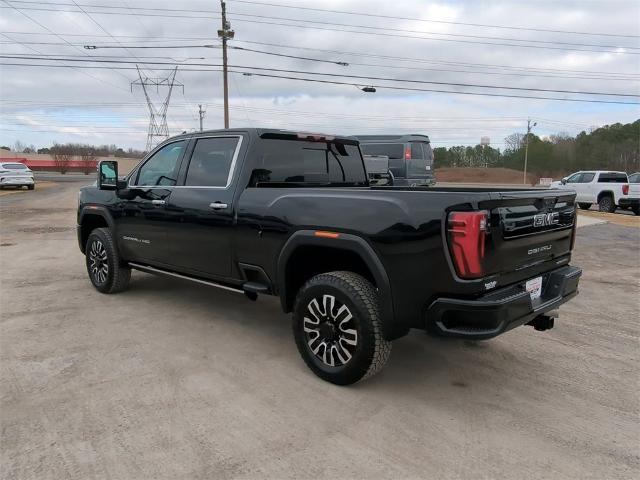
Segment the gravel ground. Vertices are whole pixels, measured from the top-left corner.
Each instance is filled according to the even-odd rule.
[[[295,349],[288,318],[280,312],[277,299],[264,297],[253,303],[234,294],[134,272],[130,290],[115,296],[100,295],[90,286],[75,238],[76,183],[68,182],[49,188],[0,197],[0,376],[1,474],[2,479],[353,478],[554,478],[632,479],[640,477],[639,320],[640,229],[611,223],[580,227],[573,263],[585,269],[579,297],[563,307],[555,329],[541,334],[526,326],[484,343],[436,339],[417,331],[395,342],[387,369],[370,380],[346,389],[322,382],[307,370]]]

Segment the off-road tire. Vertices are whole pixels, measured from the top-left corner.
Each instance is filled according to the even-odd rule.
[[[381,324],[378,293],[372,284],[359,274],[346,271],[336,271],[316,275],[306,282],[297,294],[292,317],[292,328],[298,351],[309,368],[319,377],[329,382],[339,385],[349,385],[372,376],[379,372],[387,362],[391,351],[391,342],[384,339]],[[346,306],[352,315],[357,336],[357,343],[350,359],[344,364],[337,366],[331,366],[322,361],[312,350],[308,343],[308,338],[304,328],[304,318],[309,316],[308,309],[310,304],[314,299],[323,298],[324,295],[334,296],[336,303]]]
[[[615,211],[616,207],[612,196],[610,195],[603,195],[598,202],[600,212],[612,213]]]
[[[578,207],[583,210],[588,210],[591,206],[593,204],[589,203],[584,203],[580,202],[582,203],[578,203]]]
[[[131,274],[131,269],[124,263],[121,260],[111,232],[108,228],[97,228],[92,231],[87,240],[85,252],[86,252],[86,260],[87,272],[92,283],[99,292],[107,294],[117,293],[125,290],[128,286]],[[92,270],[92,261],[91,256],[94,243],[96,243],[96,247],[100,244],[106,255],[104,263],[107,265],[107,271],[102,282]]]

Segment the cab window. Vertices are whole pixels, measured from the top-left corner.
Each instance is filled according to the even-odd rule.
[[[185,139],[180,141],[171,143],[166,145],[160,149],[149,158],[139,170],[136,186],[174,186],[176,183],[178,167],[178,163],[187,144]]]

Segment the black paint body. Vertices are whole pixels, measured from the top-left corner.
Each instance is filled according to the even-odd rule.
[[[249,187],[255,157],[261,148],[263,129],[243,129],[181,135],[191,142],[182,159],[177,184],[173,187],[145,187],[134,192],[104,191],[92,186],[81,188],[78,217],[80,247],[83,251],[89,219],[103,218],[113,231],[124,260],[241,288],[248,281],[247,272],[241,265],[255,267],[267,277],[269,292],[280,296],[285,310],[290,311],[293,292],[287,292],[287,273],[298,267],[287,263],[298,247],[305,246],[341,249],[359,256],[367,266],[381,295],[385,334],[389,339],[401,336],[411,328],[425,328],[428,322],[427,311],[439,298],[483,302],[485,296],[520,286],[525,280],[565,267],[569,262],[575,228],[575,193],[557,190],[415,187]],[[448,247],[446,228],[447,214],[454,210],[488,210],[490,214],[490,235],[486,254],[487,276],[477,280],[462,280],[455,274]],[[187,161],[195,139],[203,135],[241,135],[242,141],[232,180],[227,188],[183,187]],[[550,211],[560,213],[560,224],[538,229],[533,228],[533,214]],[[313,235],[317,231],[339,232],[339,238],[324,238]],[[211,210],[208,205],[215,202],[228,204],[225,210]],[[528,253],[539,246],[549,246],[539,255]],[[165,200],[164,205],[153,204],[153,200]],[[472,336],[458,331],[456,336]],[[128,177],[135,178],[136,169]]]

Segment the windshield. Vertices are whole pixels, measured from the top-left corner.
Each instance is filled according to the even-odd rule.
[[[26,165],[19,163],[13,163],[11,164],[5,164],[4,163],[3,168],[13,170],[25,170],[27,169]]]

